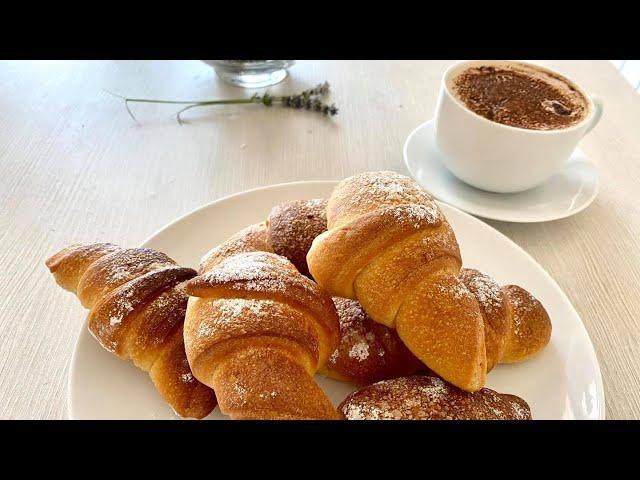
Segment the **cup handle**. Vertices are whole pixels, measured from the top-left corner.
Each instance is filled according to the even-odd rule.
[[[596,96],[592,96],[592,100],[595,108],[594,114],[592,119],[584,134],[585,135],[591,131],[599,122],[602,116],[603,112],[603,103],[600,98]]]

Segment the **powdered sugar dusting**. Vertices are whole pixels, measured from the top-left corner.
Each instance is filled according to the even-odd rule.
[[[518,339],[517,341],[521,348],[527,349],[529,355],[533,354],[545,346],[549,340],[551,333],[551,323],[548,314],[542,304],[528,291],[516,285],[506,285],[502,289],[511,309],[512,315],[512,332]],[[511,338],[512,342],[517,340]]]
[[[430,383],[426,385],[422,385],[418,387],[419,391],[428,397],[430,401],[434,401],[433,402],[442,400],[447,393],[447,387],[444,381],[437,377],[433,377],[433,379]]]
[[[274,290],[283,291],[286,287],[285,277],[287,273],[296,272],[295,267],[286,259],[277,255],[261,252],[251,252],[234,255],[224,260],[202,276],[203,281],[211,283],[222,283],[244,281],[243,287],[258,291],[267,290]]]
[[[255,279],[248,282],[242,286],[238,286],[237,289],[242,289],[246,288],[255,291],[277,291],[282,292],[286,290],[287,284],[284,280],[276,278],[263,278],[261,279]]]
[[[126,317],[139,305],[141,300],[139,297],[140,293],[139,289],[141,284],[138,280],[149,279],[151,275],[157,276],[158,272],[169,270],[175,270],[179,268],[174,264],[153,263],[149,265],[150,270],[143,275],[138,275],[133,279],[123,284],[116,289],[112,291],[109,298],[112,301],[110,311],[108,312],[109,324],[112,328],[121,324]],[[149,304],[154,308],[159,309],[166,307],[176,303],[177,298],[158,294],[153,303],[148,299]]]
[[[242,385],[238,383],[237,383],[233,385],[233,389],[238,398],[240,405],[245,405],[247,401],[246,399],[247,389]]]
[[[224,298],[213,301],[209,306],[212,310],[213,314],[201,320],[195,333],[198,338],[205,338],[214,335],[222,325],[229,325],[234,324],[241,325],[243,319],[249,316],[253,318],[268,316],[273,311],[277,304],[272,300],[260,299]]]
[[[266,307],[275,305],[275,302],[267,299],[261,300],[234,298],[227,299],[221,299],[219,302],[219,321],[223,322],[227,322],[235,320],[245,315],[260,316],[264,314]]]
[[[515,419],[520,420],[525,420],[530,418],[531,414],[530,410],[522,405],[518,402],[514,402],[512,405],[512,411],[515,417]]]
[[[385,171],[378,172],[367,172],[350,177],[342,181],[335,189],[330,202],[328,212],[329,227],[341,225],[363,214],[377,212],[387,217],[382,221],[395,222],[420,228],[428,224],[434,224],[440,221],[440,211],[432,197],[410,178],[395,172]]]
[[[395,199],[402,198],[402,194],[404,193],[405,189],[399,180],[395,178],[387,178],[377,177],[371,186],[376,192],[376,193],[384,195],[387,199]]]
[[[361,306],[357,301],[338,297],[334,297],[333,299],[337,310],[340,322],[340,344],[329,358],[329,363],[335,365],[339,358],[341,353],[341,348],[347,347],[346,356],[351,359],[360,362],[367,360],[370,354],[370,348],[374,343],[376,339],[374,334],[366,329],[367,316]]]
[[[389,209],[394,220],[401,224],[413,225],[414,228],[420,228],[426,225],[434,225],[440,221],[440,210],[434,202],[430,202],[428,205],[420,204],[413,204],[396,206]]]
[[[359,361],[363,361],[369,357],[369,345],[366,341],[362,341],[353,345],[349,351],[349,357],[356,359]]]
[[[503,299],[500,287],[490,276],[473,269],[463,269],[461,273],[461,279],[474,295],[476,299],[483,309],[489,313],[499,310],[503,307]]]
[[[118,265],[117,267],[111,270],[106,278],[107,283],[114,283],[123,279],[129,276],[130,272],[126,265]]]
[[[517,420],[530,419],[530,411],[523,400],[511,395],[504,395],[486,388],[474,393],[465,392],[445,382],[441,378],[430,376],[412,376],[378,382],[350,395],[339,408],[348,420],[374,420],[449,419],[453,420],[474,419],[512,419]]]
[[[130,313],[133,309],[132,298],[135,292],[134,289],[126,289],[121,296],[116,297],[116,301],[114,303],[109,315],[109,323],[111,327],[118,325],[123,321],[124,317]]]
[[[150,249],[140,248],[134,248],[130,249],[121,249],[100,259],[92,266],[102,283],[109,287],[114,287],[137,277],[145,273],[159,269],[175,267],[176,265],[171,258],[162,253]]]
[[[401,341],[395,331],[383,325],[377,323],[368,317],[359,302],[341,297],[333,297],[340,323],[340,334],[338,346],[330,355],[326,367],[327,372],[336,374],[357,384],[364,385],[386,378],[391,378],[411,374],[425,367],[417,358],[416,359]]]
[[[80,298],[90,306],[88,325],[90,334],[107,350],[124,359],[132,360],[138,367],[148,371],[162,355],[170,354],[171,370],[174,374],[170,381],[171,394],[167,399],[173,410],[184,416],[203,418],[216,406],[213,391],[194,391],[193,385],[198,383],[192,373],[183,348],[176,351],[174,339],[180,340],[188,298],[180,284],[195,275],[195,271],[180,267],[164,254],[146,248],[123,249],[112,244],[93,244],[77,248],[83,254],[81,259],[69,258],[69,266],[82,275],[84,295],[79,293]]]
[[[341,325],[347,323],[361,323],[367,318],[366,314],[360,303],[354,300],[338,297],[333,297],[333,300],[339,315],[341,321]]]
[[[436,290],[440,293],[444,295],[452,295],[456,298],[460,298],[469,297],[472,295],[470,291],[462,281],[457,281],[452,284],[448,282],[444,283],[440,282],[435,284]]]
[[[204,278],[210,279],[222,282],[228,282],[238,280],[257,280],[265,277],[273,271],[272,261],[278,257],[268,257],[255,251],[255,254],[240,254],[229,257],[219,264],[212,270],[203,275]]]
[[[406,203],[421,203],[425,201],[431,201],[431,196],[423,190],[410,178],[392,171],[382,171],[378,172],[366,172],[344,180],[340,185],[349,185],[354,184],[358,186],[353,192],[350,201],[351,205],[359,205],[374,202],[390,205]]]
[[[123,345],[136,346],[134,353],[120,352],[125,355],[135,355],[137,350],[142,350],[149,345],[161,343],[177,323],[183,321],[187,298],[183,291],[176,290],[179,280],[187,280],[195,274],[191,269],[182,268],[174,264],[165,264],[161,262],[146,264],[156,268],[146,272],[144,267],[131,279],[113,289],[107,289],[92,307],[89,319],[89,328],[102,345],[110,351],[115,352]],[[138,318],[139,315],[144,315],[144,321],[137,325],[132,339],[122,338],[132,318]],[[96,290],[101,288],[96,284]],[[96,276],[96,281],[100,278]]]
[[[521,316],[537,308],[539,302],[529,292],[522,288],[515,285],[508,285],[504,287],[508,294],[510,302],[514,310],[516,310]]]
[[[308,278],[301,275],[290,261],[279,255],[273,253],[256,251],[242,253],[226,258],[207,272],[194,279],[190,284],[194,289],[200,286],[212,286],[221,285],[225,288],[241,292],[251,291],[276,293],[281,292],[286,294],[296,290],[301,295],[308,295],[308,301],[312,303],[311,296],[316,300],[320,292],[316,284]],[[193,296],[198,294],[190,291]]]
[[[275,398],[278,394],[278,392],[274,391],[270,391],[272,392],[261,393],[257,396],[262,399],[271,399]]]
[[[334,364],[335,364],[339,356],[340,351],[337,349],[333,351],[329,358],[329,363]]]
[[[302,274],[309,276],[309,272],[306,257],[314,238],[327,229],[326,210],[327,201],[321,199],[291,201],[278,205],[271,210],[268,221],[269,226],[268,237],[274,252],[289,259]]]
[[[200,321],[195,333],[196,337],[201,338],[207,338],[215,333],[215,324],[211,321],[207,319],[204,319]]]

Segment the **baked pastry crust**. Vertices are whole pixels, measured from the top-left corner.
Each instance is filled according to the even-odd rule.
[[[221,411],[234,419],[338,419],[337,411],[312,377],[322,367],[338,343],[339,327],[337,314],[333,302],[314,282],[300,274],[290,261],[281,256],[267,252],[246,252],[227,257],[204,274],[185,283],[185,290],[191,296],[186,315],[184,335],[187,355],[194,374],[199,380],[215,390]]]
[[[367,385],[385,379],[409,375],[422,370],[426,370],[425,365],[413,355],[400,339],[395,331],[370,319],[362,307],[357,301],[334,296],[333,300],[336,306],[340,322],[340,335],[338,347],[334,351],[320,373],[332,378],[361,385]]]
[[[359,174],[341,181],[335,188],[329,200],[327,210],[328,231],[315,238],[307,257],[310,271],[320,286],[335,296],[357,299],[373,320],[396,330],[403,342],[417,358],[443,378],[469,391],[479,390],[484,384],[486,375],[486,355],[483,320],[477,302],[458,277],[462,263],[458,245],[452,229],[432,197],[406,176],[386,171]]]
[[[276,206],[271,211],[267,221],[267,241],[274,252],[290,260],[303,275],[310,277],[306,257],[308,251],[315,237],[327,230],[326,212],[327,200],[323,199],[313,199],[311,200],[301,200],[286,202]]]
[[[345,179],[337,186],[329,200],[298,200],[277,205],[264,222],[246,227],[203,257],[198,272],[178,266],[170,257],[149,249],[124,249],[109,243],[71,246],[46,261],[60,286],[75,293],[89,312],[88,329],[107,350],[149,372],[155,386],[180,415],[201,418],[215,407],[216,399],[208,384],[219,393],[221,410],[234,418],[336,418],[337,412],[313,380],[315,372],[361,385],[397,377],[395,383],[379,382],[373,392],[393,390],[393,398],[412,403],[398,393],[401,385],[409,391],[446,391],[446,405],[435,405],[451,416],[448,405],[464,405],[461,415],[490,416],[502,407],[519,404],[483,387],[487,373],[497,364],[522,361],[536,355],[550,341],[551,323],[543,305],[527,291],[515,285],[499,286],[491,277],[473,269],[464,269],[453,230],[431,196],[410,179],[394,172],[370,172]],[[477,396],[472,397],[434,377],[403,377],[425,369],[426,365],[444,379]],[[350,403],[370,400],[362,395],[350,395]],[[479,399],[494,410],[488,413],[480,408]]]
[[[213,391],[194,378],[186,357],[183,339],[183,326],[188,297],[182,288],[183,283],[197,275],[194,270],[181,267],[165,254],[146,248],[125,249],[109,243],[70,246],[50,257],[45,263],[60,286],[76,294],[84,306],[89,309],[88,320],[89,331],[103,347],[122,359],[131,361],[138,367],[148,372],[157,390],[179,416],[203,418],[215,408],[216,400]]]
[[[462,268],[460,275],[460,280],[474,297],[478,304],[485,328],[485,343],[487,362],[487,372],[491,371],[502,359],[506,346],[509,330],[511,326],[511,320],[507,307],[507,303],[500,287],[493,278],[475,269]]]
[[[538,354],[550,341],[552,326],[549,316],[543,305],[528,291],[516,285],[508,285],[501,288],[507,302],[508,314],[511,318],[510,327],[503,356],[500,361],[504,363],[512,363],[524,361]]]
[[[520,361],[540,351],[549,342],[551,326],[543,307],[528,293],[509,287],[502,289],[489,277],[475,270],[463,269],[458,245],[453,230],[431,196],[409,178],[394,172],[383,171],[358,174],[341,181],[335,188],[327,204],[327,231],[315,238],[307,256],[310,272],[319,285],[333,295],[357,300],[373,320],[396,330],[400,338],[413,354],[438,375],[462,389],[472,392],[481,389],[485,382],[487,373],[499,362]],[[518,326],[514,321],[515,314],[519,320]]]
[[[415,375],[378,382],[353,393],[340,404],[339,410],[347,420],[531,420],[531,413],[528,404],[522,399],[514,395],[498,393],[485,387],[474,393],[465,392],[435,376],[419,376]]]

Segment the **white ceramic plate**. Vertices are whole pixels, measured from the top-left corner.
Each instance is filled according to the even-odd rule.
[[[576,149],[561,171],[542,185],[524,192],[509,194],[493,193],[477,189],[463,182],[449,172],[440,159],[441,154],[436,145],[433,121],[431,120],[417,127],[406,140],[403,151],[405,163],[413,178],[436,198],[469,213],[485,218],[519,223],[540,222],[555,220],[573,215],[587,208],[597,195],[599,185],[597,171],[581,150]]]
[[[502,234],[475,218],[445,204],[440,205],[455,230],[466,266],[477,268],[490,274],[501,284],[515,283],[527,288],[546,306],[553,323],[552,341],[539,356],[522,364],[497,366],[488,376],[488,386],[502,392],[519,395],[528,401],[535,419],[604,419],[604,397],[600,371],[592,344],[577,312],[555,282],[528,254]],[[178,418],[160,398],[146,373],[103,350],[84,327],[79,337],[71,364],[69,384],[69,416],[74,419],[167,419]],[[143,245],[165,252],[180,264],[196,267],[202,255],[243,227],[265,219],[273,205],[288,200],[328,197],[336,182],[297,182],[266,187],[241,193],[219,200],[194,211],[168,225],[150,237]],[[355,388],[350,385],[317,376],[318,381],[336,405]],[[209,418],[224,418],[217,409]]]

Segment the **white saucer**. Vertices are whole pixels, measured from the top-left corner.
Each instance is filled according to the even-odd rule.
[[[441,161],[441,154],[436,146],[433,119],[417,127],[408,137],[403,149],[405,163],[410,173],[418,183],[436,198],[474,215],[489,219],[522,223],[552,221],[573,215],[588,207],[597,195],[599,184],[597,172],[594,166],[580,149],[576,149],[561,171],[542,185],[524,192],[506,194],[489,192],[477,189],[463,182],[450,173]]]

